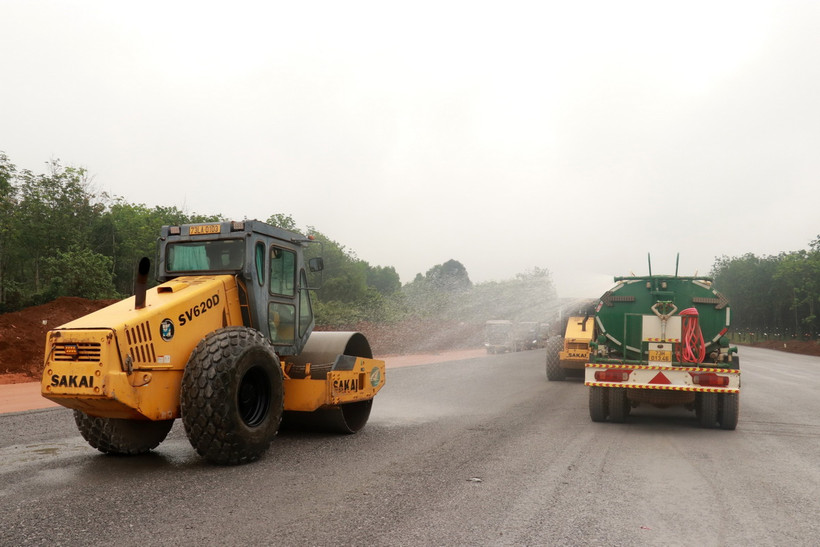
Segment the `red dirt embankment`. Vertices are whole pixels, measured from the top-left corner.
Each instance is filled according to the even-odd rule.
[[[752,343],[746,345],[800,354],[816,356],[820,356],[820,342],[797,340],[772,340]]]
[[[38,381],[42,373],[46,334],[49,330],[115,302],[117,300],[90,300],[72,297],[63,297],[44,305],[32,307],[16,312],[0,315],[0,384]]]
[[[0,385],[26,382],[39,381],[42,374],[46,335],[49,330],[115,302],[117,300],[90,300],[74,297],[63,297],[49,303],[15,312],[0,315]],[[432,354],[443,351],[481,348],[483,341],[483,325],[455,322],[446,325],[429,321],[419,321],[388,325],[365,323],[355,325],[352,329],[364,333],[375,355],[402,355],[410,353]]]
[[[42,372],[46,333],[51,329],[115,302],[115,300],[90,300],[74,297],[64,297],[43,305],[29,308],[16,312],[0,315],[0,384],[6,384],[39,381]],[[473,349],[482,347],[483,337],[483,325],[460,322],[443,323],[429,320],[419,320],[387,325],[364,323],[356,324],[352,329],[363,333],[369,341],[375,355],[433,354],[444,351]],[[820,356],[820,344],[813,341],[789,340],[759,342],[750,345],[758,347],[811,355]]]

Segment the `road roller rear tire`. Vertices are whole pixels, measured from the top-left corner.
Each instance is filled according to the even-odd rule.
[[[136,455],[145,453],[155,448],[165,439],[173,424],[174,419],[158,421],[122,419],[97,417],[88,415],[78,410],[74,410],[74,418],[81,435],[92,447],[106,454],[119,455]]]
[[[189,358],[183,376],[181,394],[181,411],[186,433],[192,445],[201,456],[213,464],[234,465],[255,461],[265,452],[279,429],[284,405],[284,380],[279,360],[270,344],[261,333],[253,329],[233,326],[214,331],[201,340]]]
[[[546,373],[548,381],[563,381],[566,377],[566,373],[560,364],[560,357],[559,353],[563,348],[563,337],[559,336],[554,336],[549,339],[546,344]]]

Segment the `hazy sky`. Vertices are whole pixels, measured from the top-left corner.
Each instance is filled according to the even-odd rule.
[[[96,189],[147,205],[177,206],[187,212],[264,219],[274,213],[291,214],[299,227],[313,226],[373,265],[394,266],[404,282],[451,258],[463,262],[473,282],[509,279],[534,267],[550,269],[560,297],[595,297],[611,286],[613,275],[646,274],[649,252],[655,273],[674,273],[676,253],[680,253],[680,274],[707,273],[718,256],[763,255],[803,249],[820,234],[820,153],[820,2],[499,1],[153,2],[0,0],[0,148],[16,166],[41,173],[51,158],[90,170]]]

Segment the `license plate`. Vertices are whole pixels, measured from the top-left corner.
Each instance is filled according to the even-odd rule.
[[[190,226],[189,231],[189,235],[219,234],[221,230],[221,224],[210,224],[208,225],[194,226]]]
[[[672,352],[663,350],[649,350],[648,358],[649,362],[657,362],[672,363]]]

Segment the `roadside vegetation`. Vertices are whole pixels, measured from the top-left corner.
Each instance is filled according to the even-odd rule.
[[[86,169],[65,166],[58,160],[49,161],[45,174],[18,169],[4,153],[0,152],[0,313],[11,312],[50,302],[60,297],[78,297],[95,300],[116,299],[132,295],[139,258],[146,256],[154,260],[156,239],[162,225],[231,220],[220,214],[191,213],[172,206],[149,206],[131,203],[121,197],[95,192]],[[309,253],[322,254],[325,264],[320,289],[316,291],[315,307],[319,328],[353,327],[363,322],[392,324],[409,321],[422,322],[442,321],[482,323],[488,319],[508,319],[516,321],[548,321],[557,308],[555,290],[548,269],[535,268],[505,281],[473,284],[465,267],[456,259],[434,265],[403,286],[393,265],[373,265],[357,257],[355,252],[312,226],[298,228],[289,214],[272,211],[266,222],[315,237],[322,244],[309,247]],[[153,270],[148,277],[153,284]]]
[[[58,159],[48,162],[45,174],[19,169],[0,151],[0,314],[42,304],[63,296],[96,299],[121,298],[132,294],[138,260],[144,256],[154,259],[156,238],[161,225],[229,220],[221,214],[188,212],[173,206],[149,206],[131,203],[122,197],[95,192],[86,169],[64,166]],[[312,247],[310,252],[323,255],[326,266],[315,305],[320,328],[352,327],[363,322],[393,324],[406,321],[423,322],[437,321],[482,323],[488,319],[549,322],[557,316],[559,305],[550,272],[542,267],[519,273],[513,279],[474,284],[464,266],[456,259],[434,265],[403,286],[394,266],[373,265],[357,257],[355,252],[312,226],[298,228],[288,213],[272,211],[266,222],[314,236],[322,244]],[[820,302],[820,235],[806,249],[769,256],[744,255],[718,258],[712,268],[715,286],[731,300],[734,337],[746,342],[770,339],[817,339],[820,328],[817,313]]]
[[[781,253],[775,256],[758,256],[748,253],[738,257],[722,257],[716,260],[712,270],[716,288],[731,301],[733,338],[745,343],[769,340],[817,340],[820,326],[817,315],[820,304],[820,235],[809,244],[809,249]]]

